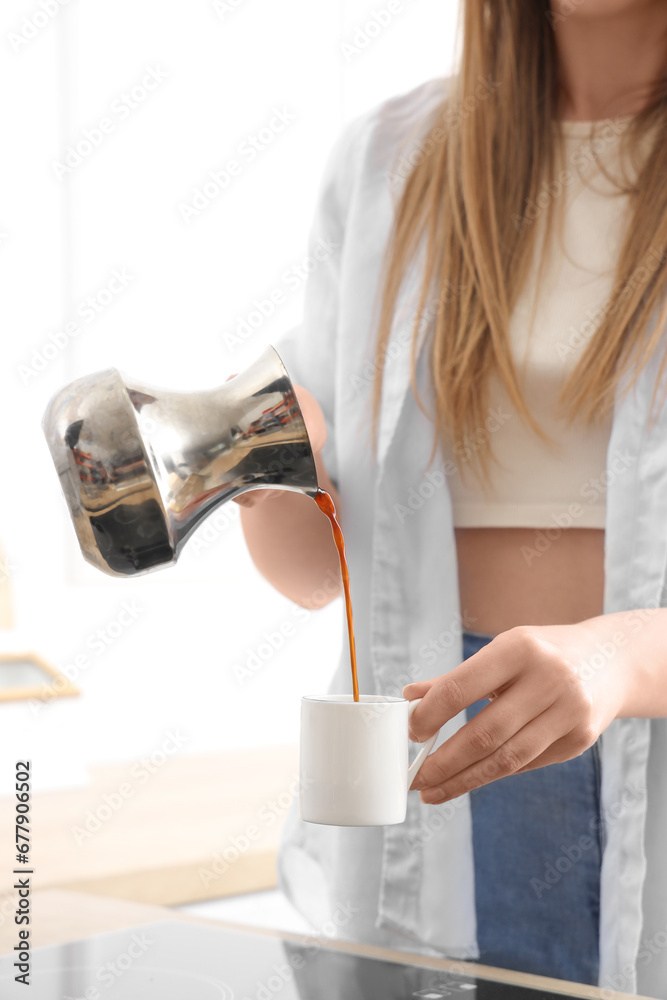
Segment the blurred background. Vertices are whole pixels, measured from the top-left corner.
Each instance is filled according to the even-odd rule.
[[[325,158],[345,123],[388,97],[449,72],[454,54],[457,0],[396,0],[368,3],[357,0],[158,0],[4,0],[0,13],[3,149],[0,249],[3,364],[0,370],[3,462],[0,527],[3,642],[8,649],[33,649],[72,681],[80,697],[0,704],[0,747],[4,761],[22,753],[40,762],[34,778],[43,789],[83,782],[89,766],[138,758],[161,747],[170,731],[181,733],[181,755],[297,743],[300,695],[325,690],[343,641],[341,601],[313,614],[298,610],[260,578],[245,551],[236,505],[226,505],[192,538],[175,568],[127,582],[106,577],[83,562],[39,424],[48,399],[64,382],[111,365],[140,380],[170,389],[191,390],[218,385],[300,321],[308,234]],[[281,292],[268,316],[257,306]],[[242,163],[236,177],[225,172],[232,158]]]
[[[17,900],[11,845],[16,839],[15,762],[31,761],[30,859],[37,893],[54,890],[52,926],[65,927],[74,912],[92,934],[101,909],[80,894],[139,904],[167,904],[208,916],[331,935],[329,913],[311,912],[308,925],[275,890],[278,831],[298,793],[297,747],[301,696],[325,691],[345,641],[342,600],[310,614],[279,595],[256,571],[244,546],[237,504],[224,505],[199,527],[173,568],[129,580],[109,578],[83,561],[40,424],[47,402],[60,387],[83,375],[114,366],[138,382],[184,391],[217,387],[300,322],[307,270],[308,238],[326,157],[346,123],[388,98],[452,71],[460,0],[3,0],[0,4],[0,309],[0,483],[0,844],[0,933],[13,932]],[[317,865],[301,872],[317,891]],[[77,690],[63,698],[64,680]]]
[[[58,682],[41,673],[40,697],[0,697],[0,833],[8,844],[13,834],[11,800],[16,759],[32,760],[34,851],[41,887],[62,887],[152,903],[185,904],[255,892],[248,909],[235,909],[233,916],[299,926],[282,906],[256,892],[274,887],[277,832],[297,791],[295,776],[300,697],[325,690],[340,655],[344,616],[341,600],[314,614],[295,607],[261,579],[247,555],[235,503],[220,507],[189,541],[176,567],[127,581],[106,577],[83,561],[39,423],[49,398],[66,382],[112,365],[138,381],[183,392],[217,386],[300,322],[311,223],[326,157],[345,123],[380,102],[450,70],[454,57],[457,0],[195,0],[2,0],[0,19],[3,154],[0,160],[0,316],[4,362],[0,368],[2,471],[0,516],[0,682],[21,683],[42,666],[59,672]],[[12,916],[12,875],[0,879],[0,926]],[[78,690],[77,696],[55,697],[65,679]]]

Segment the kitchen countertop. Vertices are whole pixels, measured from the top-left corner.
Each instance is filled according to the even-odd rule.
[[[195,923],[281,938],[300,943],[308,941],[304,936],[192,917],[167,908],[88,894],[54,889],[37,891],[32,897],[31,945],[37,947],[82,939],[98,934],[167,921]],[[441,971],[455,971],[520,986],[529,986],[574,997],[631,1000],[630,995],[588,986],[580,986],[542,977],[496,969],[476,964],[428,958],[376,947],[342,942],[327,942],[326,947],[385,960],[411,961]],[[16,927],[4,910],[0,922],[0,955],[10,952],[16,942]],[[649,1000],[635,996],[634,1000]]]
[[[276,859],[279,836],[287,811],[298,789],[298,748],[290,746],[228,752],[207,756],[175,756],[151,771],[141,760],[91,768],[93,782],[83,787],[57,792],[34,793],[31,798],[31,867],[35,870],[34,883],[41,888],[64,888],[142,902],[173,905],[273,888],[276,883]],[[15,798],[4,797],[0,799],[0,844],[14,843]],[[10,865],[0,868],[0,920],[13,882]]]
[[[303,936],[195,917],[157,904],[176,905],[275,887],[275,864],[280,831],[289,805],[296,793],[297,753],[295,746],[172,759],[144,783],[136,781],[133,762],[93,769],[93,783],[81,789],[33,794],[31,803],[32,947],[56,944],[165,920],[204,924],[304,942]],[[513,984],[538,987],[578,997],[628,1000],[629,995],[465,963],[452,963],[369,946],[326,943],[357,954],[397,960],[414,960],[442,971],[455,969]],[[10,951],[16,942],[14,877],[8,864],[0,874],[0,955]],[[0,798],[0,843],[14,842],[14,798]],[[124,798],[123,785],[132,787],[132,794]]]

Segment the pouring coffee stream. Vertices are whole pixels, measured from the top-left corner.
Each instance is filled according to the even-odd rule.
[[[319,489],[314,499],[320,509],[329,519],[339,558],[345,600],[348,636],[352,675],[353,697],[355,702],[359,702],[359,693],[351,598],[349,575],[342,530],[336,516],[335,506],[331,497],[326,491]]]

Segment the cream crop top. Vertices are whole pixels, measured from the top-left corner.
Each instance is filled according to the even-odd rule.
[[[559,123],[563,140],[561,166],[570,176],[561,186],[562,229],[557,216],[540,275],[538,254],[510,323],[510,343],[528,408],[555,444],[542,441],[516,412],[498,376],[493,374],[489,386],[489,417],[489,443],[500,464],[490,462],[493,493],[487,495],[473,469],[448,475],[455,526],[605,527],[606,457],[612,421],[611,411],[599,425],[587,425],[577,420],[569,428],[556,411],[556,401],[566,378],[580,357],[597,326],[612,289],[615,266],[625,230],[629,197],[603,174],[591,153],[590,122]],[[630,119],[618,119],[596,126],[596,148],[602,163],[611,176],[619,176],[621,134]],[[540,247],[546,213],[532,205],[533,224],[538,227],[537,243]],[[624,162],[624,177],[632,177],[632,168]],[[453,462],[451,450],[445,446],[442,456]]]

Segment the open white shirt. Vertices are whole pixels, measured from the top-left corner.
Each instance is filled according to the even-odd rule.
[[[416,404],[409,384],[411,332],[420,278],[417,260],[408,272],[395,313],[384,376],[377,458],[372,455],[369,413],[374,377],[375,306],[382,260],[402,182],[419,151],[419,130],[445,93],[446,81],[439,78],[392,100],[353,122],[335,145],[325,172],[310,248],[323,241],[329,249],[308,279],[303,323],[276,345],[294,382],[308,387],[322,406],[329,431],[324,463],[340,492],[352,591],[361,692],[398,695],[407,682],[439,676],[461,663],[462,649],[456,549],[446,469],[437,457],[429,466],[433,427]],[[424,805],[413,791],[405,824],[373,828],[326,827],[302,823],[295,806],[287,820],[279,861],[280,885],[316,928],[334,928],[340,938],[471,959],[477,958],[471,821],[468,795],[438,806]],[[667,998],[667,862],[662,846],[667,840],[667,730],[665,720],[623,719],[614,721],[602,736],[602,810],[606,828],[601,894],[601,987]],[[661,607],[667,603],[667,405],[649,429],[648,412],[663,342],[628,395],[616,401],[607,455],[604,612]],[[330,691],[349,692],[349,659],[345,645]],[[464,712],[444,727],[438,743],[450,737],[466,720]],[[429,397],[422,352],[419,369],[423,393]],[[544,873],[526,871],[526,880]]]

